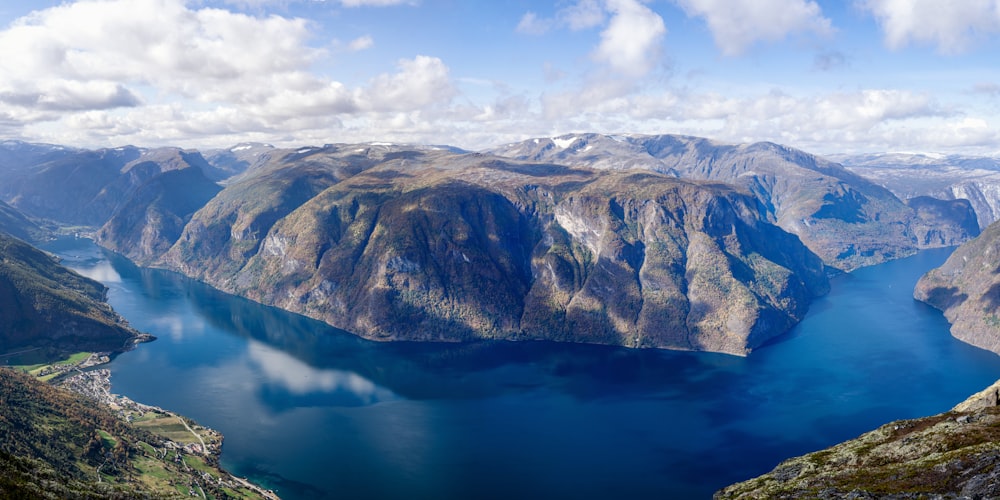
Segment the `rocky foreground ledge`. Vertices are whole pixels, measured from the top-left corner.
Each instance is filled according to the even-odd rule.
[[[930,417],[892,422],[859,437],[824,450],[787,460],[768,473],[756,478],[724,488],[715,494],[715,499],[781,499],[786,498],[853,499],[982,498],[1000,498],[1000,380],[983,391],[974,395],[948,412]]]

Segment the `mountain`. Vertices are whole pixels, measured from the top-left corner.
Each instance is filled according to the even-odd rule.
[[[218,174],[209,176],[217,181],[223,181],[263,164],[271,160],[271,153],[276,149],[273,145],[258,143],[241,143],[228,149],[210,150],[203,153],[205,159]]]
[[[834,499],[848,498],[865,499],[877,498],[908,499],[937,498],[999,498],[1000,494],[1000,411],[998,404],[999,381],[990,387],[959,404],[949,412],[925,418],[892,422],[857,438],[820,451],[787,460],[768,473],[756,478],[724,488],[715,494],[715,499],[793,499],[797,498]]]
[[[53,161],[79,153],[79,149],[56,145],[32,143],[10,140],[0,141],[0,175],[14,171],[30,168],[31,166]]]
[[[902,199],[926,196],[949,200],[967,199],[977,214],[979,226],[985,228],[1000,218],[1000,158],[955,155],[899,153],[882,153],[859,155],[834,155],[827,157],[840,162],[847,168],[885,187]]]
[[[107,289],[99,283],[83,277],[60,265],[50,256],[16,238],[0,232],[0,352],[6,353],[21,349],[38,348],[49,353],[70,353],[88,350],[95,351],[119,351],[133,344],[140,335],[104,302]]]
[[[155,177],[165,172],[187,168],[196,168],[203,171],[212,169],[199,153],[172,148],[144,149],[129,146],[114,149],[61,151],[56,154],[31,156],[26,164],[10,164],[5,168],[0,168],[0,199],[27,215],[71,225],[102,226],[138,188]]]
[[[828,160],[780,145],[767,142],[737,145],[725,144],[702,138],[672,135],[629,135],[570,134],[559,137],[533,139],[492,149],[490,153],[521,160],[547,162],[606,170],[644,169],[684,178],[721,181],[735,184],[754,194],[766,209],[768,219],[797,236],[830,266],[847,270],[904,256],[926,247],[958,244],[978,234],[978,228],[971,232],[967,219],[949,220],[938,217],[923,220],[922,213],[910,209],[890,192]],[[951,214],[947,210],[936,215]]]
[[[995,223],[990,226],[977,238],[959,247],[942,266],[927,273],[918,282],[914,291],[915,298],[943,311],[945,316],[952,325],[951,330],[953,336],[968,343],[1000,354],[1000,310],[1000,265],[997,258],[1000,253],[1000,224]]]
[[[618,172],[516,161],[478,153],[464,154],[445,149],[362,144],[271,151],[271,159],[235,178],[193,215],[173,247],[155,259],[151,253],[139,262],[179,271],[228,292],[310,316],[369,338],[383,340],[541,339],[727,352],[741,355],[793,326],[803,315],[811,299],[828,288],[823,263],[794,236],[765,221],[766,211],[755,198],[721,183],[682,180],[648,171]]]
[[[173,170],[166,171],[154,176],[134,190],[96,234],[96,241],[105,247],[127,256],[137,262],[145,262],[167,251],[180,236],[184,226],[195,212],[211,200],[222,188],[205,176],[202,169],[185,165]]]
[[[962,235],[961,241],[978,236],[980,232],[980,228],[975,211],[967,199],[941,199],[928,196],[916,196],[906,200],[906,205],[915,212],[916,217],[909,228],[921,248],[933,247],[952,246],[956,244],[955,234]]]
[[[45,232],[37,223],[27,217],[19,211],[0,200],[0,233],[5,233],[26,241],[33,241],[43,239]]]

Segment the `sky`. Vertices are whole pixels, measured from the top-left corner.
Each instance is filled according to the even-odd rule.
[[[526,139],[582,132],[696,135],[733,143],[772,141],[816,153],[927,152],[1000,156],[1000,0],[556,0],[551,2],[511,0],[5,0],[0,6],[0,138],[95,148],[127,145],[222,149],[243,142],[263,142],[286,147],[370,141],[449,145],[475,150]]]

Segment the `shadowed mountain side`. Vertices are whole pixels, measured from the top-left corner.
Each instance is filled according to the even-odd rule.
[[[375,340],[545,339],[644,347],[703,350],[742,354],[796,324],[813,296],[827,291],[823,263],[793,236],[764,221],[763,209],[754,198],[722,184],[688,182],[654,173],[612,172],[515,162],[478,154],[347,146],[331,146],[293,152],[234,180],[190,220],[176,244],[152,264],[180,271],[223,290],[306,315]]]
[[[25,241],[34,241],[43,239],[45,232],[38,224],[31,220],[22,213],[1,200],[0,202],[0,233],[6,233]]]
[[[170,170],[155,176],[135,190],[129,198],[101,228],[96,235],[97,242],[138,262],[148,262],[166,252],[177,240],[193,213],[209,202],[222,188],[207,178],[199,168],[187,167],[176,170]]]
[[[917,196],[907,200],[906,204],[914,210],[920,223],[914,224],[914,233],[922,246],[949,246],[955,244],[952,236],[956,229],[964,232],[967,238],[974,238],[980,234],[980,229],[976,214],[969,200],[961,199],[943,200],[927,196]],[[954,229],[941,230],[950,226]]]
[[[971,344],[1000,354],[1000,302],[1000,268],[997,263],[1000,252],[1000,224],[993,223],[978,237],[960,246],[942,266],[929,272],[920,279],[914,290],[915,298],[943,311],[945,316],[952,325],[951,332],[957,338]]]
[[[854,155],[831,155],[831,159],[841,163],[847,168],[889,189],[901,199],[908,199],[920,196],[930,196],[941,199],[967,199],[975,210],[980,228],[984,228],[1000,218],[1000,158],[953,155],[900,153],[879,153]]]
[[[766,209],[766,219],[795,234],[830,266],[849,271],[861,266],[875,264],[914,253],[919,248],[959,244],[973,236],[963,225],[964,218],[958,221],[943,218],[921,219],[890,192],[845,169],[840,165],[798,150],[767,142],[737,145],[724,144],[697,137],[666,135],[632,135],[570,134],[554,138],[539,138],[494,148],[492,153],[511,158],[609,170],[640,168],[685,178],[722,181],[741,186],[755,195]]]
[[[5,353],[21,348],[42,348],[52,353],[71,353],[86,350],[115,351],[127,348],[140,335],[104,302],[107,288],[97,282],[81,276],[57,263],[52,257],[13,237],[0,233],[0,353]]]
[[[27,215],[58,222],[62,224],[100,226],[109,220],[134,193],[153,178],[165,172],[189,168],[214,170],[198,153],[172,148],[145,149],[128,147],[90,151],[77,150],[29,158],[38,163],[28,163],[0,171],[0,198]]]

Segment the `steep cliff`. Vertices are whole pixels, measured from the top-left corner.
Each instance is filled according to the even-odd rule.
[[[275,159],[237,178],[192,217],[175,245],[153,263],[191,275],[221,289],[307,315],[370,338],[384,340],[546,339],[634,346],[705,350],[742,354],[793,326],[803,315],[812,297],[828,289],[822,262],[795,237],[766,222],[763,208],[753,196],[723,184],[685,181],[650,172],[614,172],[503,160],[492,156],[426,149],[342,145],[272,153]]]
[[[1000,353],[1000,283],[1000,224],[992,224],[979,237],[959,247],[942,266],[929,272],[918,281],[914,291],[915,298],[943,311],[946,318],[952,323],[951,332],[957,338],[973,345]]]
[[[944,219],[923,220],[890,192],[845,169],[840,165],[810,154],[773,143],[730,145],[696,137],[668,135],[629,135],[572,134],[553,138],[541,138],[507,145],[491,150],[495,154],[526,160],[564,163],[571,166],[610,169],[642,168],[684,178],[714,180],[736,184],[754,194],[766,209],[767,218],[786,230],[795,234],[830,266],[848,270],[908,255],[920,248],[958,244],[972,237],[962,223]]]
[[[716,493],[715,499],[785,499],[802,498],[831,499],[852,498],[863,499],[884,498],[901,499],[948,498],[999,498],[1000,492],[1000,409],[997,405],[1000,381],[945,413],[920,419],[892,422],[859,437],[824,450],[787,460],[765,475],[727,487]]]

